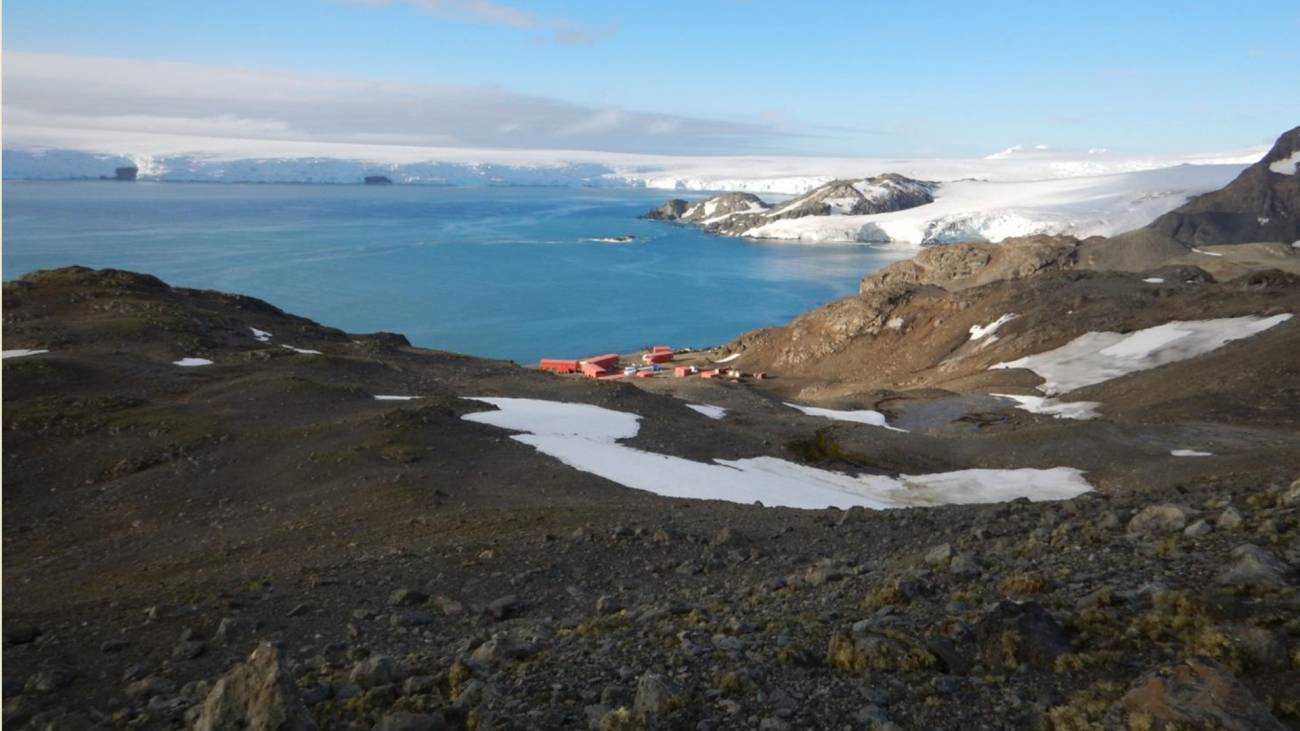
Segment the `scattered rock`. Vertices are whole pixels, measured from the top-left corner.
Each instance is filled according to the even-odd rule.
[[[651,717],[663,715],[672,710],[679,701],[678,692],[666,677],[655,673],[647,672],[638,679],[633,709],[636,713]]]
[[[1147,727],[1155,728],[1154,721],[1162,727],[1221,729],[1228,731],[1282,731],[1286,728],[1222,666],[1207,658],[1192,658],[1181,663],[1160,668],[1138,679],[1121,701],[1129,716],[1129,728],[1137,728],[1136,721],[1148,723]]]
[[[1128,522],[1127,531],[1130,535],[1145,537],[1158,537],[1183,530],[1186,526],[1191,511],[1184,506],[1170,503],[1147,506],[1140,511]]]
[[[931,548],[927,553],[924,560],[926,565],[934,567],[942,567],[947,566],[954,556],[954,552],[950,544],[944,543]]]
[[[426,593],[420,591],[407,588],[400,588],[391,592],[388,598],[388,602],[390,606],[399,607],[409,607],[423,605],[428,601],[429,597]]]
[[[432,611],[420,609],[409,609],[405,610],[395,611],[390,615],[390,625],[396,627],[410,627],[425,626],[433,624],[435,620],[435,616]]]
[[[349,680],[364,689],[392,683],[396,678],[396,666],[391,657],[384,655],[377,655],[362,660],[355,665],[349,675]]]
[[[430,714],[403,712],[397,712],[386,715],[377,723],[373,727],[373,731],[444,731],[449,727],[441,714]]]
[[[486,607],[485,610],[488,615],[497,620],[502,620],[514,616],[523,608],[523,604],[516,595],[506,595],[490,602]]]
[[[26,690],[41,693],[52,693],[63,689],[71,685],[74,679],[73,673],[63,669],[45,669],[36,673],[29,678],[26,684]]]
[[[1216,583],[1233,586],[1282,586],[1287,583],[1286,576],[1288,572],[1288,566],[1267,550],[1252,544],[1244,544],[1234,549],[1231,553],[1232,562],[1216,576]]]
[[[743,533],[729,526],[724,526],[716,532],[712,540],[713,545],[722,546],[740,546],[749,544],[751,541],[749,537]]]
[[[226,645],[251,637],[256,630],[256,624],[252,619],[241,617],[226,617],[221,619],[214,635],[214,641]]]
[[[206,698],[194,727],[195,731],[221,731],[227,729],[244,729],[248,731],[315,731],[317,725],[299,698],[297,689],[289,672],[283,667],[279,649],[274,644],[263,642],[253,652],[246,661],[233,669],[218,681]]]
[[[41,630],[34,625],[24,624],[16,622],[5,622],[3,630],[4,642],[5,646],[11,646],[27,644],[36,640],[41,634]]]
[[[1038,669],[1050,669],[1057,657],[1071,651],[1068,635],[1056,620],[1035,601],[1021,603],[1001,601],[975,624],[974,633],[981,661],[991,668],[1013,668],[1023,663]]]
[[[1235,507],[1229,506],[1222,512],[1216,520],[1216,526],[1223,529],[1229,530],[1233,530],[1241,527],[1244,521],[1242,514]]]

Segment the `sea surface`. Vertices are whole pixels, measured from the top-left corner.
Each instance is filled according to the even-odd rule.
[[[690,228],[637,218],[674,193],[636,189],[229,184],[4,181],[3,186],[3,277],[8,281],[33,270],[73,265],[119,268],[151,273],[174,285],[237,292],[265,299],[282,309],[351,332],[402,332],[416,345],[523,362],[543,357],[578,357],[604,351],[629,351],[647,344],[699,347],[721,344],[749,329],[782,323],[807,310],[853,292],[862,276],[910,254],[904,248],[755,242],[709,235]],[[637,238],[630,244],[601,243],[593,239],[629,234]]]

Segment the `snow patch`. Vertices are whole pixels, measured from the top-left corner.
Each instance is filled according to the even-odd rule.
[[[260,342],[269,342],[272,337],[272,333],[253,327],[249,328],[252,333],[254,338]]]
[[[1163,278],[1155,277],[1147,278],[1141,280],[1145,283],[1156,284],[1161,284],[1165,281]]]
[[[1300,170],[1300,150],[1294,151],[1286,158],[1272,162],[1269,166],[1270,171],[1278,174],[1287,175],[1296,175],[1298,170]]]
[[[1219,257],[1223,256],[1223,253],[1213,252],[1194,247],[1192,247],[1191,250],[1192,252],[1204,255]]]
[[[711,419],[719,420],[725,417],[726,413],[725,408],[712,405],[694,404],[686,404],[687,407]]]
[[[47,349],[12,349],[0,351],[0,359],[6,359],[10,358],[23,357],[51,352]]]
[[[723,364],[728,363],[740,357],[741,353],[734,353],[721,359],[713,361],[713,363],[718,364]]]
[[[185,357],[173,362],[173,365],[184,367],[193,367],[204,366],[213,364],[213,361],[208,359],[196,357]]]
[[[1066,467],[1009,470],[973,469],[914,476],[850,475],[814,468],[771,457],[703,462],[644,451],[616,442],[637,435],[639,416],[589,405],[516,398],[474,398],[499,409],[463,415],[465,420],[522,432],[511,437],[569,465],[631,488],[677,498],[712,499],[747,504],[760,500],[764,505],[809,509],[864,507],[879,509],[938,504],[999,502],[1024,497],[1034,500],[1068,499],[1092,490],[1080,470]]]
[[[1009,399],[1017,403],[1016,408],[1032,413],[1047,415],[1062,419],[1088,420],[1099,417],[1097,410],[1102,404],[1094,401],[1082,401],[1064,402],[1052,398],[1027,395],[1005,394],[989,394],[996,397]]]
[[[1290,319],[1290,313],[1266,317],[1251,316],[1195,321],[1176,321],[1126,334],[1111,332],[1089,332],[1056,349],[1018,359],[993,365],[990,369],[1024,368],[1035,372],[1046,381],[1037,388],[1047,395],[1062,393],[1131,373],[1184,360],[1210,352],[1231,341],[1252,336]]]
[[[900,432],[905,430],[887,425],[886,417],[882,413],[872,410],[835,410],[801,405],[785,401],[785,405],[811,416],[826,418],[834,420],[854,422],[877,426]]]
[[[281,347],[292,351],[296,353],[302,354],[317,355],[322,353],[318,350],[298,348],[284,343]]]
[[[406,395],[373,395],[374,400],[389,401],[408,401],[423,398],[422,396]]]
[[[1182,457],[1200,457],[1213,456],[1214,453],[1189,449],[1175,449],[1170,452],[1171,456]]]
[[[1009,313],[1001,316],[993,322],[986,326],[974,325],[969,328],[970,340],[979,340],[994,333],[1003,325],[1017,317],[1015,313]]]

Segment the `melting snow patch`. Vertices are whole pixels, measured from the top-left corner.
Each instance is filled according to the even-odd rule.
[[[994,333],[1004,324],[1017,317],[1015,313],[1009,313],[1001,316],[998,319],[986,326],[974,325],[970,327],[970,340],[979,340]]]
[[[1270,163],[1269,168],[1272,172],[1284,175],[1296,175],[1300,167],[1300,150],[1292,152],[1290,156]]]
[[[4,359],[29,356],[39,354],[48,353],[49,349],[13,349],[9,350],[0,351],[0,359]]]
[[[420,396],[397,395],[373,395],[374,400],[389,401],[405,401],[423,398]]]
[[[814,468],[770,457],[702,462],[644,451],[617,443],[638,434],[639,416],[589,405],[516,398],[474,398],[499,409],[463,415],[463,419],[523,432],[511,437],[573,467],[630,487],[670,497],[723,500],[745,504],[761,501],[764,505],[811,509],[860,506],[877,509],[922,505],[1000,502],[1022,497],[1038,500],[1068,499],[1091,490],[1081,471],[1073,468],[999,470],[977,469],[912,476],[850,475]]]
[[[1154,284],[1161,284],[1165,281],[1163,278],[1155,277],[1147,278],[1141,280],[1145,283]]]
[[[734,353],[726,357],[712,362],[718,364],[728,363],[740,357],[741,353]]]
[[[321,354],[321,351],[309,349],[305,349],[299,348],[285,344],[285,345],[280,346],[300,354],[307,354],[312,355]]]
[[[1097,409],[1101,406],[1101,402],[1085,401],[1064,402],[1050,398],[1027,395],[1003,394],[990,394],[990,395],[1015,401],[1019,409],[1032,413],[1047,415],[1063,419],[1089,420],[1098,417]]]
[[[1192,247],[1191,250],[1192,252],[1211,256],[1220,257],[1224,255],[1221,253],[1213,252],[1194,247]]]
[[[260,342],[269,342],[273,334],[253,327],[250,327],[253,337]]]
[[[723,419],[726,413],[726,409],[721,407],[711,405],[691,404],[686,404],[687,407],[709,418],[717,420]]]
[[[204,366],[213,364],[213,361],[208,359],[195,357],[186,357],[173,362],[173,365],[184,367],[191,367]]]
[[[1213,456],[1213,453],[1188,449],[1175,449],[1170,452],[1171,456],[1182,457],[1198,457]]]
[[[850,411],[829,409],[807,406],[786,402],[785,405],[800,411],[808,415],[843,421],[854,422],[883,427],[895,431],[907,431],[887,425],[886,417],[882,413],[872,410],[856,410]]]
[[[1176,321],[1126,334],[1110,332],[1089,332],[1056,349],[1012,361],[995,364],[989,369],[1023,368],[1034,371],[1046,381],[1037,388],[1048,395],[1066,392],[1128,374],[1195,357],[1212,351],[1228,342],[1254,335],[1290,319],[1291,313],[1264,318],[1253,316],[1196,321]]]

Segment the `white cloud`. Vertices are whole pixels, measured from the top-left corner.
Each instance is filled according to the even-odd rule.
[[[487,0],[343,0],[351,4],[378,7],[405,5],[423,14],[439,18],[496,25],[542,33],[550,40],[561,45],[588,45],[615,32],[618,28],[592,28],[567,20],[543,16],[511,5]]]
[[[716,120],[589,106],[492,87],[472,87],[365,79],[339,78],[196,64],[5,51],[3,69],[6,132],[19,129],[76,130],[79,140],[95,133],[141,133],[293,141],[586,150],[659,153],[721,153],[765,150],[778,136],[773,125]]]

